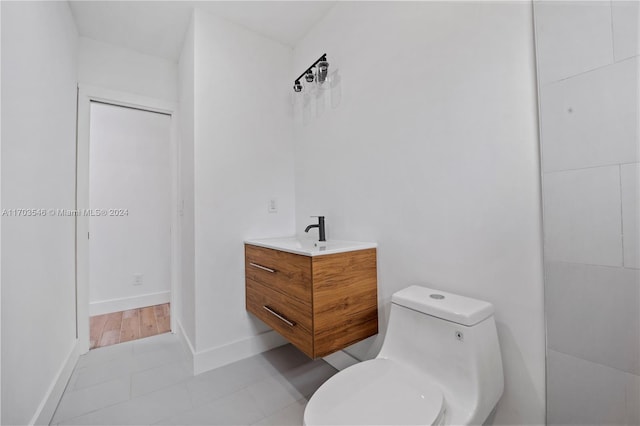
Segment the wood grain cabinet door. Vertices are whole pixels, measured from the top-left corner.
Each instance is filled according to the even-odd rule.
[[[323,357],[376,334],[378,330],[377,278],[376,248],[310,257],[245,244],[246,309],[270,326],[311,358]]]
[[[274,290],[290,296],[310,305],[312,297],[311,292],[311,258],[309,257],[256,246],[245,245],[245,254],[246,258],[245,267],[246,278],[262,284]]]
[[[246,284],[246,309],[252,313],[283,336],[309,357],[314,358],[312,330],[312,315],[310,306],[273,290],[257,282],[247,279]]]
[[[316,358],[325,356],[378,333],[377,274],[376,249],[363,250],[313,257],[313,307],[314,329],[314,349]]]

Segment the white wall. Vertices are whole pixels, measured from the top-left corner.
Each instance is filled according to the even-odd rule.
[[[90,208],[96,210],[115,210],[113,216],[90,217],[90,314],[94,315],[169,302],[170,291],[170,263],[171,190],[170,137],[171,119],[168,115],[92,102],[90,124]],[[135,285],[134,274],[142,274],[142,284]]]
[[[248,342],[268,328],[244,310],[244,255],[243,240],[247,238],[289,235],[294,233],[294,206],[292,128],[288,93],[291,64],[291,49],[209,14],[195,10],[195,97],[194,160],[195,215],[196,349],[203,352],[233,344]],[[277,198],[279,213],[267,213],[269,198]]]
[[[640,2],[593,1],[589,2],[535,2],[535,8],[541,111],[541,129],[544,207],[547,337],[548,361],[548,420],[550,424],[640,424],[640,273],[640,200],[639,65],[640,45],[638,41]]]
[[[2,2],[2,207],[6,209],[31,208],[74,209],[75,185],[76,50],[77,34],[67,2]],[[4,217],[2,221],[2,420],[2,424],[24,424],[34,422],[75,344],[74,219],[70,217]]]
[[[0,424],[2,421],[2,329],[0,325]],[[1,291],[2,285],[1,281],[2,276],[1,267],[1,261],[2,257],[1,252],[2,243],[1,245],[2,237],[1,230],[2,226],[2,222],[0,219],[0,320],[2,317],[2,309],[1,311],[2,304]],[[0,151],[0,209],[2,208],[1,183],[2,179],[1,164],[1,148]],[[1,121],[2,113],[2,102],[0,102],[0,143],[1,145],[2,119]],[[1,95],[2,68],[0,65],[0,99]],[[0,5],[0,23],[1,25],[2,13],[2,8]],[[2,44],[2,33],[0,30],[0,47]],[[1,46],[0,51],[1,53]]]
[[[375,357],[385,333],[391,293],[410,285],[420,284],[489,301],[494,304],[505,371],[505,393],[497,409],[496,424],[544,424],[544,340],[538,145],[531,3],[339,2],[296,47],[289,82],[326,51],[335,86],[318,97],[312,94],[305,105],[304,94],[297,95],[295,130],[295,167],[297,232],[301,234],[313,214],[326,214],[328,238],[378,241],[378,282],[381,335],[347,350],[359,359]]]
[[[165,100],[176,101],[178,96],[177,81],[178,72],[176,63],[165,59],[137,52],[133,50],[97,41],[84,37],[80,37],[78,59],[78,79],[80,84],[87,84],[113,90]]]
[[[180,309],[178,321],[191,345],[195,345],[195,274],[194,217],[194,140],[195,124],[194,105],[195,89],[194,83],[195,77],[194,60],[194,24],[192,16],[189,28],[186,34],[178,66],[179,108],[178,122],[179,128],[179,173],[180,211],[179,215],[180,251]]]

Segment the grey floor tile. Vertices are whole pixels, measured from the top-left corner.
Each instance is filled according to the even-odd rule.
[[[269,426],[303,426],[303,421],[304,411],[307,403],[307,399],[301,399],[269,416],[254,424],[254,425]]]
[[[132,358],[130,355],[109,360],[103,363],[87,366],[76,370],[74,380],[69,385],[71,390],[77,390],[86,388],[97,385],[101,383],[121,377],[130,377],[130,365]]]
[[[131,374],[131,397],[137,397],[185,381],[192,377],[192,372],[186,362],[181,360],[143,371]]]
[[[146,351],[139,354],[129,353],[106,361],[102,363],[88,365],[84,367],[77,368],[69,384],[69,389],[74,390],[81,389],[101,383],[115,378],[128,376],[134,373],[140,372],[171,363],[178,362],[185,358],[181,348],[177,347],[165,347],[150,351]]]
[[[175,348],[181,348],[181,343],[178,335],[170,333],[166,333],[158,335],[136,340],[130,342],[132,345],[134,354],[138,355],[147,352]]]
[[[135,371],[141,371],[152,368],[172,362],[183,360],[187,360],[184,351],[181,346],[167,345],[167,346],[154,349],[149,351],[137,352],[134,351],[134,355],[132,359],[132,369]]]
[[[249,386],[247,389],[255,399],[258,406],[263,412],[266,417],[282,409],[298,400],[303,398],[303,395],[297,391],[294,387],[281,377],[273,376]]]
[[[128,400],[130,396],[130,378],[127,376],[106,382],[80,390],[69,392],[65,392],[54,415],[52,423],[57,423],[61,421],[75,417]]]
[[[52,423],[92,425],[161,424],[201,424],[212,425],[253,424],[301,424],[306,399],[323,383],[337,371],[321,360],[313,361],[289,344],[194,377],[177,335],[166,334],[94,350],[83,356],[74,371]]]
[[[291,344],[288,344],[265,352],[257,356],[264,360],[266,366],[274,373],[279,373],[281,374],[289,370],[311,362],[313,361],[305,355]]]
[[[308,399],[321,385],[338,372],[335,368],[321,360],[310,362],[311,363],[304,364],[296,368],[289,370],[282,374],[282,377],[301,394]]]
[[[186,386],[181,384],[155,392],[81,416],[70,419],[59,424],[66,425],[146,425],[155,423],[163,419],[188,410],[192,408]]]
[[[81,355],[77,364],[76,368],[86,367],[92,365],[96,365],[105,363],[115,359],[131,356],[133,353],[133,347],[132,342],[127,342],[119,344],[103,347],[89,351],[87,354]]]
[[[223,367],[200,374],[194,377],[187,382],[187,386],[190,392],[194,406],[198,406],[216,399],[230,394],[250,385],[261,381],[271,376],[271,370],[267,368],[259,356],[245,359]]]
[[[263,413],[258,407],[251,394],[245,389],[196,408],[183,412],[169,418],[164,419],[156,424],[169,425],[249,425],[264,417]]]

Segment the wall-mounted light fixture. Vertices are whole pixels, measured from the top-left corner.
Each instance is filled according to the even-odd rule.
[[[329,63],[327,61],[325,53],[301,74],[294,82],[293,88],[295,92],[302,92],[303,86],[300,80],[304,77],[307,83],[311,83],[315,81],[320,84],[323,84],[327,79]]]

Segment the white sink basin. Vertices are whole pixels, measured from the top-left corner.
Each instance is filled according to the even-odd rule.
[[[334,240],[324,242],[320,242],[311,240],[300,239],[296,237],[286,237],[282,238],[275,238],[247,240],[244,242],[247,244],[274,249],[296,254],[308,256],[315,256],[339,253],[359,250],[373,248],[377,248],[377,243]]]

